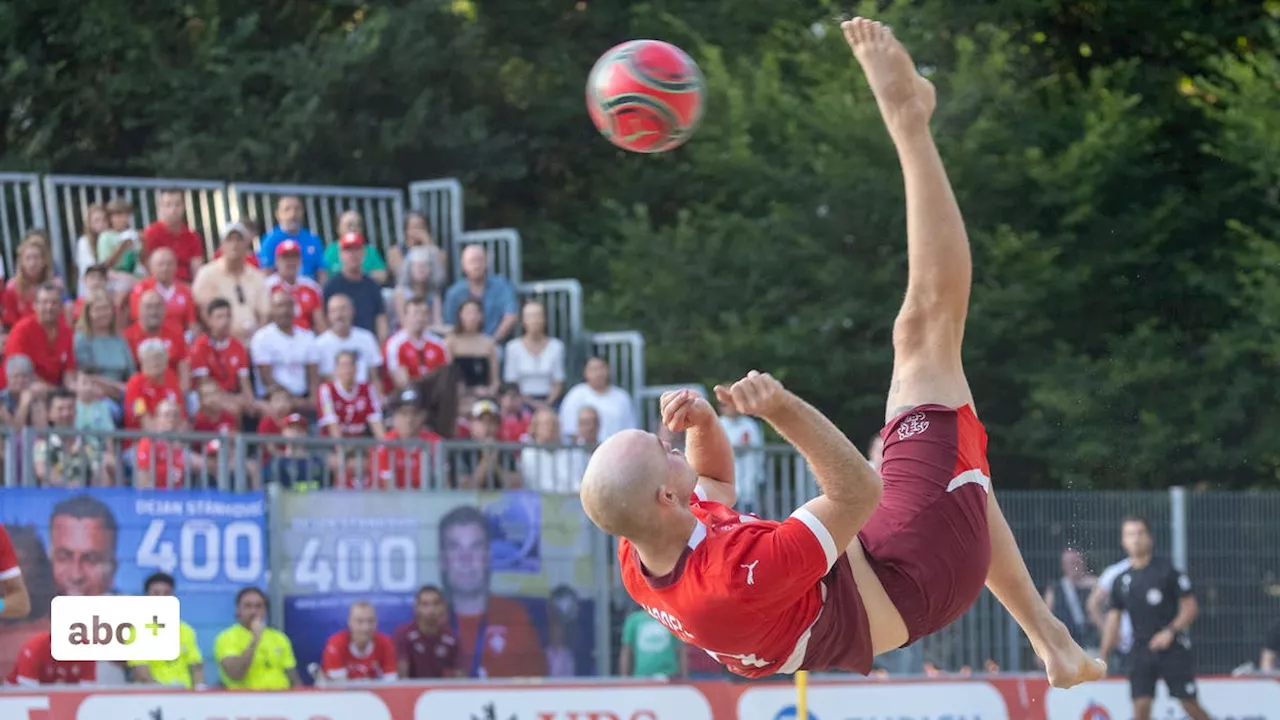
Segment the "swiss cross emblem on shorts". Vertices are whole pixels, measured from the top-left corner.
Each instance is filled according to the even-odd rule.
[[[898,439],[903,440],[923,433],[929,428],[929,423],[924,412],[918,412],[904,418],[899,424],[897,431]]]

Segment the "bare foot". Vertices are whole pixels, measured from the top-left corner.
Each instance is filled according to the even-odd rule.
[[[1056,688],[1069,688],[1083,683],[1102,679],[1106,676],[1107,666],[1105,662],[1091,657],[1076,643],[1068,639],[1062,646],[1043,653],[1037,653],[1044,664],[1050,685]]]
[[[926,129],[936,105],[936,97],[933,85],[919,74],[908,52],[894,36],[889,28],[878,22],[859,17],[842,23],[841,28],[855,56],[863,68],[877,101],[883,118],[892,136]]]

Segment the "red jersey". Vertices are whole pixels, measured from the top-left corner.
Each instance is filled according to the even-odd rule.
[[[5,358],[23,355],[31,359],[36,377],[54,386],[62,386],[65,373],[76,369],[73,331],[65,321],[63,314],[59,313],[58,327],[54,339],[50,337],[34,315],[29,315],[12,327],[3,349]],[[3,363],[0,363],[0,378],[4,377]]]
[[[52,641],[50,632],[42,632],[33,636],[24,643],[16,663],[6,681],[9,685],[36,685],[93,683],[96,678],[96,661],[55,661],[52,656]]]
[[[5,527],[0,524],[0,582],[17,577],[22,574],[14,547]]]
[[[139,429],[143,418],[153,416],[157,406],[166,399],[175,402],[185,418],[185,407],[177,376],[172,370],[168,370],[160,383],[155,382],[140,372],[132,376],[126,385],[124,401],[124,428],[129,429]]]
[[[20,286],[17,278],[13,278],[6,283],[3,292],[0,296],[0,320],[6,328],[12,328],[22,319],[34,314],[36,288],[33,287],[25,291]]]
[[[349,630],[342,630],[331,636],[326,643],[322,656],[322,668],[327,678],[333,680],[361,680],[374,679],[393,680],[397,679],[397,659],[394,645],[389,637],[380,632],[376,632],[369,647],[361,651],[353,646]]]
[[[180,441],[157,440],[147,437],[138,441],[136,452],[136,470],[151,470],[154,489],[178,489],[184,486],[187,446]]]
[[[323,291],[320,285],[313,279],[303,276],[299,277],[295,283],[291,284],[275,273],[267,277],[265,286],[268,298],[276,292],[288,292],[293,296],[295,303],[295,326],[313,331],[313,320],[315,311],[324,307]]]
[[[523,411],[514,415],[502,414],[496,440],[500,442],[509,442],[514,443],[527,441],[532,418],[530,414]]]
[[[166,305],[165,321],[185,330],[196,324],[198,317],[198,308],[190,287],[185,282],[177,281],[168,289],[159,287],[156,278],[149,277],[140,281],[132,288],[130,296],[130,317],[136,321],[140,316],[139,307],[141,298],[146,292],[155,291],[164,298]]]
[[[683,641],[703,649],[736,674],[754,678],[801,669],[811,629],[823,606],[822,580],[839,557],[829,532],[814,515],[802,507],[783,523],[761,520],[719,503],[704,500],[699,489],[691,499],[691,509],[698,522],[674,571],[661,578],[649,577],[630,541],[619,540],[619,559],[624,585],[633,599]]]
[[[189,355],[191,366],[191,376],[198,381],[208,378],[214,380],[220,389],[227,393],[239,394],[241,387],[241,379],[250,375],[250,362],[248,353],[243,343],[233,336],[221,341],[215,341],[205,334],[197,338],[190,348]]]
[[[204,242],[200,235],[192,230],[184,224],[176,233],[170,231],[162,221],[156,221],[146,228],[143,234],[141,259],[145,265],[152,251],[165,246],[174,252],[177,262],[177,279],[190,284],[193,279],[191,264],[192,260],[202,260],[204,256]]]
[[[211,416],[201,411],[195,414],[192,419],[192,431],[197,433],[230,434],[237,432],[240,426],[240,419],[234,413],[227,411]]]
[[[423,429],[415,438],[428,444],[420,449],[414,448],[381,446],[375,451],[373,465],[378,488],[386,489],[393,487],[397,489],[422,489],[423,459],[425,453],[428,461],[433,454],[437,444],[442,438],[433,432]],[[395,429],[387,432],[384,439],[389,441],[401,439]]]
[[[139,324],[135,323],[124,330],[121,334],[128,344],[138,366],[141,367],[137,351],[139,345],[145,340],[153,338],[161,339],[164,343],[168,352],[169,367],[176,372],[179,364],[188,358],[188,347],[183,330],[177,326],[167,322],[162,324],[159,330],[153,334],[147,333]]]
[[[335,380],[321,383],[319,390],[319,416],[318,427],[323,428],[336,423],[340,425],[343,437],[365,437],[368,433],[368,422],[381,421],[382,417],[380,401],[368,383],[357,383],[353,391],[345,391]]]
[[[447,365],[450,361],[443,338],[427,331],[421,338],[414,338],[405,331],[400,330],[390,336],[384,347],[384,354],[386,365],[386,374],[388,378],[399,368],[407,371],[410,379],[417,379],[440,367]]]

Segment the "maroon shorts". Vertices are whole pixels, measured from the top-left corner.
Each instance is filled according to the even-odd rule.
[[[990,487],[986,432],[969,405],[956,409],[938,405],[920,405],[891,420],[880,433],[884,443],[880,472],[884,487],[881,503],[859,536],[868,560],[906,624],[911,643],[952,623],[971,607],[983,589],[990,561],[990,545],[987,522],[987,499]]]
[[[848,554],[843,551],[822,581],[825,595],[821,613],[811,628],[801,669],[818,671],[839,670],[853,671],[866,675],[871,671],[874,656],[868,620],[862,599],[853,576]]]

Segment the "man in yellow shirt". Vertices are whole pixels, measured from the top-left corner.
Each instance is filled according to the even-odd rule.
[[[219,634],[215,642],[214,651],[224,686],[229,689],[252,690],[285,690],[302,684],[296,668],[296,661],[290,640],[282,632],[266,626],[267,599],[263,591],[255,587],[246,587],[237,594],[236,607],[237,623]]]
[[[198,689],[205,689],[203,660],[195,632],[185,621],[180,626],[180,654],[174,661],[132,661],[127,664],[132,669],[132,682]],[[175,594],[175,579],[167,573],[157,572],[144,581],[144,594],[151,596],[171,596]]]

